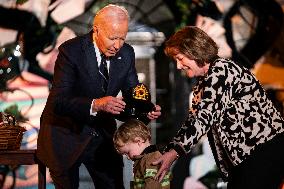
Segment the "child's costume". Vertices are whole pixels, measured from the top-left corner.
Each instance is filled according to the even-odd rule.
[[[156,175],[159,168],[158,166],[152,165],[152,161],[153,162],[163,155],[158,151],[156,146],[152,145],[151,145],[144,150],[141,155],[135,157],[133,170],[134,174],[133,188],[136,189],[169,189],[170,187],[170,182],[171,178],[170,173],[167,173],[167,174],[164,178],[161,183],[158,181],[154,180],[154,176]]]

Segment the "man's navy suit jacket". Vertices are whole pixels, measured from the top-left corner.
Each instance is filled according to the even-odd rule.
[[[97,116],[91,116],[90,111],[92,100],[98,98],[105,96],[117,96],[119,91],[126,92],[129,88],[134,86],[138,83],[138,79],[135,67],[135,58],[134,49],[129,45],[125,43],[116,55],[110,59],[109,78],[108,88],[106,94],[103,93],[101,81],[101,76],[99,75],[98,66],[94,45],[92,39],[92,31],[85,35],[74,38],[63,43],[59,48],[59,53],[56,61],[53,81],[51,90],[45,107],[41,117],[41,122],[38,140],[38,147],[37,154],[38,158],[54,171],[60,171],[70,167],[76,160],[83,151],[90,140],[92,136],[87,133],[82,132],[84,127],[89,127],[103,130],[111,141],[112,135],[116,128],[116,123],[113,115],[105,113],[98,113]]]

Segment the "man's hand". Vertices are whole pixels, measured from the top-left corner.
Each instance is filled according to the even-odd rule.
[[[172,164],[178,157],[178,155],[176,151],[174,150],[170,150],[170,151],[165,153],[159,158],[151,164],[156,165],[161,164],[160,168],[157,173],[154,179],[159,181],[160,183],[164,177],[168,171],[169,171]]]
[[[161,107],[159,105],[155,105],[155,108],[154,106],[153,111],[149,112],[147,115],[147,116],[150,120],[157,119],[161,114]]]
[[[114,114],[120,114],[120,112],[124,110],[126,104],[122,99],[122,97],[118,97],[106,96],[107,97],[98,98],[100,99],[95,99],[95,102],[93,104],[93,108],[92,106],[93,111],[97,112],[100,111],[108,112]]]

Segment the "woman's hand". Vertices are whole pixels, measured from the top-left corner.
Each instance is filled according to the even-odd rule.
[[[178,158],[178,155],[176,151],[172,149],[168,152],[164,153],[160,158],[153,162],[152,163],[153,165],[157,165],[160,164],[160,168],[157,173],[154,179],[159,181],[160,183],[164,177],[169,170],[174,161]]]
[[[153,111],[149,112],[147,115],[147,116],[150,120],[157,119],[161,114],[161,107],[159,105],[155,105],[155,108],[154,106]]]

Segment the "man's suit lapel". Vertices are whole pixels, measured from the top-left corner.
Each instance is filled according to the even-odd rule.
[[[94,80],[99,81],[98,70],[98,64],[96,55],[94,47],[94,43],[93,45],[91,38],[92,32],[86,36],[86,37],[84,41],[83,47],[85,51],[86,55],[86,62],[88,70],[88,72],[92,79],[96,79]]]
[[[116,56],[112,57],[110,61],[109,78],[110,78],[109,81],[108,87],[107,94],[112,94],[114,90],[115,92],[115,87],[119,87],[117,85],[117,80],[118,82],[119,74],[123,71],[121,70],[125,67],[123,57],[122,57],[119,52]]]
[[[90,76],[90,79],[92,83],[96,83],[94,84],[96,85],[92,86],[95,91],[100,91],[101,93],[101,95],[103,95],[103,91],[101,85],[101,77],[99,73],[98,64],[96,55],[94,45],[92,41],[92,32],[90,32],[90,33],[86,35],[86,37],[84,41],[83,47],[85,51],[86,55],[86,63],[87,71]]]

